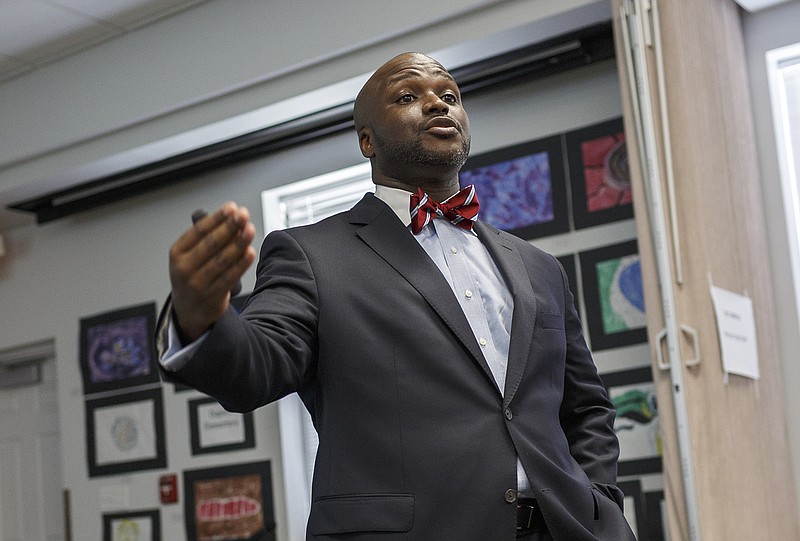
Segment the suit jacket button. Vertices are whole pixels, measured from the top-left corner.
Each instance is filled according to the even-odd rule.
[[[512,420],[513,416],[513,414],[510,408],[506,408],[504,413],[507,420]]]
[[[517,498],[517,491],[513,489],[508,489],[505,493],[504,498],[507,503],[512,503],[516,502]]]

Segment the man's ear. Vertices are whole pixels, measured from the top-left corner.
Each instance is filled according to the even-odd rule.
[[[362,155],[367,158],[372,158],[374,155],[374,150],[372,142],[372,134],[370,129],[365,127],[360,130],[359,135],[359,145]]]

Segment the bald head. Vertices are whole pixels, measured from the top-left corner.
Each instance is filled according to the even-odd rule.
[[[364,85],[356,99],[354,107],[354,120],[362,155],[370,160],[372,167],[372,180],[377,184],[413,191],[420,186],[431,196],[448,196],[457,191],[459,170],[467,158],[470,144],[469,123],[456,81],[441,64],[429,56],[418,53],[404,53],[394,57],[377,69]]]
[[[380,66],[370,77],[357,95],[354,106],[354,120],[356,131],[359,132],[371,122],[371,116],[377,100],[381,95],[386,85],[396,78],[401,77],[404,71],[425,67],[432,69],[451,79],[453,78],[449,73],[438,61],[422,53],[408,52],[399,54]]]

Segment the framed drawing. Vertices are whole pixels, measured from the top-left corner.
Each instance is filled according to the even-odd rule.
[[[243,414],[227,412],[215,399],[208,397],[188,400],[191,435],[191,449],[192,455],[245,449],[255,447],[253,416],[251,412]]]
[[[275,541],[275,528],[271,481],[270,461],[265,461],[206,469],[185,471],[183,475],[185,500],[185,514],[187,538],[200,541],[206,540],[223,539],[230,541]]]
[[[631,183],[623,124],[621,117],[570,132],[565,135],[573,205],[573,217],[576,229],[584,228],[633,217]]]
[[[647,342],[646,321],[639,255],[636,241],[632,240],[579,253],[586,316],[592,350],[596,351],[640,343]]]
[[[481,206],[480,215],[481,219],[494,226],[526,239],[530,239],[569,231],[566,186],[564,174],[562,147],[558,135],[509,147],[473,157],[468,160],[459,175],[461,186],[475,184]]]
[[[160,514],[158,509],[131,511],[119,513],[103,514],[103,541],[161,541]]]
[[[628,370],[600,374],[601,378],[608,391],[609,396],[617,412],[613,427],[620,444],[620,455],[618,465],[619,476],[638,475],[662,471],[662,444],[655,388],[650,365]]]
[[[155,303],[148,303],[86,317],[80,320],[80,362],[84,393],[89,394],[140,385],[159,381],[154,340],[156,308]]]
[[[164,433],[163,404],[161,389],[156,388],[86,401],[86,419],[88,468],[90,477],[161,468],[165,468],[167,463]]]
[[[642,491],[641,483],[639,480],[620,481],[616,484],[623,492],[625,496],[624,501],[624,514],[636,536],[639,541],[644,541],[641,534],[646,524],[647,520]]]

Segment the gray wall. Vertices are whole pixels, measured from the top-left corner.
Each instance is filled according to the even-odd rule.
[[[745,14],[742,19],[756,134],[756,145],[758,150],[764,203],[766,209],[767,227],[778,326],[785,385],[787,433],[790,442],[795,474],[795,484],[800,495],[800,410],[795,406],[797,389],[800,384],[800,365],[797,361],[800,348],[800,324],[792,295],[800,294],[800,284],[794,284],[791,273],[791,264],[786,246],[788,242],[776,145],[765,58],[766,52],[772,49],[800,42],[800,2],[794,1],[752,14]]]
[[[447,0],[436,4],[436,14],[426,0],[390,3],[377,9],[374,1],[289,2],[246,0],[217,0],[0,86],[0,191],[13,190],[104,157],[370,71],[392,54],[406,50],[434,51],[529,22],[569,7],[587,4],[587,0]],[[360,161],[353,135],[343,134],[206,176],[43,226],[21,226],[4,233],[7,253],[0,261],[0,349],[49,337],[56,339],[61,419],[63,485],[72,491],[73,531],[81,539],[100,539],[99,493],[125,485],[134,508],[155,506],[158,472],[89,480],[86,469],[83,400],[78,363],[78,320],[86,315],[149,301],[161,302],[167,291],[166,254],[172,239],[187,225],[188,215],[196,207],[211,208],[231,198],[251,208],[260,231],[259,193],[263,189],[344,167]],[[476,152],[582,125],[620,114],[618,86],[612,65],[606,65],[469,102]],[[792,288],[781,253],[785,237],[763,61],[764,50],[799,40],[800,2],[792,3],[744,18],[750,72],[777,296]],[[215,457],[189,458],[185,398],[164,387],[167,417],[169,473],[213,463]],[[284,516],[276,407],[268,405],[256,415],[257,449],[236,453],[236,461],[272,459],[278,521]],[[794,361],[799,346],[797,317],[787,304],[778,301],[788,394],[800,381]],[[164,539],[181,539],[182,507],[163,507],[162,524]],[[796,469],[800,472],[800,413],[787,413]],[[252,269],[243,279],[246,289],[254,280]],[[441,17],[433,28],[420,24]]]
[[[308,2],[306,7],[291,2],[215,1],[0,86],[0,191],[12,190],[113,154],[367,72],[395,53],[407,50],[435,51],[528,22],[565,8],[589,2],[545,0],[490,2],[464,0],[439,3],[433,15],[428,1],[404,2],[402,14],[375,8],[375,2]],[[82,317],[151,300],[161,304],[169,287],[166,271],[168,245],[188,225],[188,215],[197,207],[212,208],[231,198],[250,208],[260,231],[259,193],[263,189],[348,166],[361,160],[354,135],[348,133],[200,177],[189,182],[40,226],[22,225],[4,233],[7,253],[0,262],[0,349],[49,337],[56,338],[63,486],[71,490],[73,533],[81,539],[100,539],[101,513],[106,495],[127,494],[132,509],[157,507],[157,480],[162,471],[88,479],[86,460],[83,393],[78,363],[78,321]],[[595,87],[570,74],[527,90],[541,92],[542,106],[523,111],[507,108],[508,94],[475,106],[473,121],[476,151],[539,135],[538,130],[553,133],[620,114],[619,94],[612,62],[586,72]],[[231,459],[237,462],[271,459],[279,539],[287,539],[276,406],[267,406],[256,413],[257,449],[237,452]],[[215,464],[220,456],[189,457],[186,394],[175,394],[170,386],[164,386],[169,473]],[[162,507],[163,538],[182,539],[182,505]],[[440,22],[434,27],[392,36],[394,30],[420,24],[420,16],[442,17],[457,9],[481,8]],[[252,268],[243,279],[246,290],[254,279]],[[347,47],[373,39],[375,43],[369,48]],[[277,16],[285,4],[298,10]]]

